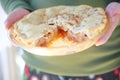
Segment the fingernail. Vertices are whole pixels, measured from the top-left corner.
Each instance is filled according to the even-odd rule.
[[[100,46],[100,44],[95,44],[95,46]]]
[[[95,45],[95,46],[99,46],[103,44],[101,42],[97,42]]]

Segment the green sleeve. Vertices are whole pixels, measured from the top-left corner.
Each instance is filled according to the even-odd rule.
[[[32,10],[32,9],[27,1],[23,0],[0,0],[1,4],[3,8],[6,13],[9,13],[17,8],[26,8],[24,9]]]
[[[120,2],[120,0],[106,0],[104,1],[108,4],[111,2]]]

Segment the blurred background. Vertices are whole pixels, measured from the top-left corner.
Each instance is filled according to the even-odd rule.
[[[6,31],[4,26],[4,22],[7,16],[5,12],[3,10],[1,6],[0,4],[0,80],[24,80],[22,79],[23,77],[24,62],[20,56],[21,54],[21,50],[18,48],[12,45],[9,40],[7,35],[7,31]]]

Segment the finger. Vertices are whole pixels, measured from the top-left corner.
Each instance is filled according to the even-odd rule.
[[[28,12],[30,11],[20,8],[16,10],[9,14],[8,17],[5,22],[6,29],[10,29],[10,28],[13,24],[24,16],[30,13]]]
[[[12,25],[12,24],[16,23],[14,22],[18,20],[12,15],[9,15],[5,22],[4,23],[6,27],[7,31]]]
[[[111,17],[113,17],[115,15],[120,15],[120,3],[114,2],[111,3],[107,6],[106,11],[109,15]]]
[[[99,46],[107,42],[110,37],[117,26],[120,19],[120,15],[116,15],[113,17],[112,18],[110,22],[110,27],[105,34],[106,35],[104,35],[97,41],[96,46]]]
[[[120,18],[120,3],[114,2],[113,2],[109,4],[106,9],[106,13],[107,13],[110,19],[110,25],[108,31],[104,34],[106,35],[104,35],[97,41],[95,45],[98,46],[103,44],[107,42],[110,37],[117,26],[119,22]]]

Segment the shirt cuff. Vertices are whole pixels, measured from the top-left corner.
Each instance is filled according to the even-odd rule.
[[[19,2],[18,0],[16,1],[10,2],[12,3],[8,5],[10,6],[6,6],[6,10],[7,8],[6,12],[9,13],[18,8],[24,8],[30,11],[34,10],[25,2],[20,0]]]

